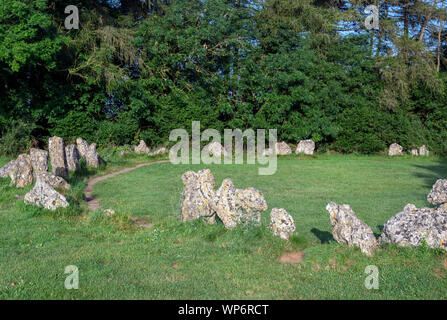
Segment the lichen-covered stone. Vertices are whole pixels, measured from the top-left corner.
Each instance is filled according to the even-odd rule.
[[[414,204],[407,204],[403,210],[385,223],[382,234],[378,240],[382,243],[394,243],[400,246],[418,246],[422,244],[424,238],[430,248],[441,248],[447,251],[447,204],[444,204],[437,208],[422,208],[418,209]]]
[[[69,204],[64,196],[59,193],[50,185],[40,176],[38,176],[37,181],[35,185],[32,190],[25,195],[24,199],[25,203],[37,205],[53,211],[60,207],[66,208]]]
[[[196,219],[200,217],[205,217],[205,220],[209,223],[215,223],[215,205],[214,201],[215,197],[215,181],[210,169],[205,169],[197,172],[189,171],[184,173],[181,177],[184,185],[184,189],[182,195],[182,201],[181,211],[182,221],[188,221]]]
[[[42,180],[53,187],[58,189],[69,190],[71,187],[62,177],[54,175],[53,173],[48,172],[44,172],[38,174],[36,179],[40,178]]]
[[[105,163],[96,150],[96,143],[92,143],[88,148],[86,155],[86,160],[87,166],[95,168],[98,168],[100,165]]]
[[[55,175],[63,177],[68,179],[69,174],[66,157],[65,150],[64,140],[59,137],[53,137],[49,139],[49,152],[52,171]]]
[[[241,189],[236,189],[231,179],[224,179],[221,186],[216,193],[216,212],[226,228],[231,229],[241,224],[258,223],[260,222],[260,217],[261,211],[267,210],[267,204],[262,193],[260,191],[253,188]]]
[[[11,183],[17,187],[22,188],[32,184],[33,180],[33,169],[31,159],[29,155],[25,154],[21,154],[16,159],[14,168],[9,172],[9,176],[11,179]]]
[[[297,154],[303,153],[307,155],[313,155],[315,148],[315,143],[313,140],[309,139],[307,140],[301,140],[298,144],[296,149],[295,152]]]
[[[350,247],[355,246],[360,247],[361,251],[367,255],[372,256],[378,246],[378,243],[370,227],[359,219],[349,205],[339,205],[331,201],[326,207],[326,209],[330,215],[330,220],[332,227],[332,235],[337,242],[341,244],[346,244]]]
[[[153,156],[162,154],[166,153],[166,148],[164,147],[162,147],[158,149],[157,150],[152,152],[148,152],[149,157],[150,156]]]
[[[86,159],[86,155],[88,151],[89,147],[89,145],[86,140],[85,140],[81,138],[77,138],[76,142],[78,151],[80,156],[80,158],[84,159],[84,162]]]
[[[419,149],[419,155],[422,156],[429,156],[429,152],[430,153],[426,146],[424,145],[422,145]]]
[[[432,204],[437,205],[445,203],[447,203],[447,179],[438,179],[433,186],[430,192],[427,196],[427,200]]]
[[[296,229],[293,218],[285,209],[281,208],[273,208],[270,214],[271,220],[269,227],[273,232],[274,235],[279,237],[284,240],[288,240],[293,233],[294,233]]]
[[[419,154],[418,149],[412,149],[411,151],[411,155],[416,156],[420,155]]]
[[[150,152],[150,148],[148,147],[147,146],[144,140],[140,140],[139,143],[139,145],[134,148],[135,153],[140,154],[148,154]]]
[[[279,142],[275,143],[276,154],[279,155],[284,155],[291,154],[292,152],[292,151],[288,144],[283,141],[284,142]]]
[[[218,142],[215,142],[215,141],[208,144],[202,149],[202,153],[212,155],[215,157],[221,157],[222,155],[227,156],[228,154],[227,150]]]
[[[65,148],[67,163],[68,170],[73,172],[75,171],[79,171],[81,168],[79,161],[81,157],[79,152],[77,146],[73,144],[69,145]]]
[[[30,156],[34,173],[34,175],[36,175],[43,172],[47,172],[48,170],[48,152],[44,150],[34,148],[30,148]]]
[[[388,155],[390,156],[403,155],[403,147],[396,143],[394,143],[389,146],[389,148]]]
[[[5,178],[9,177],[10,173],[10,172],[15,170],[16,162],[16,160],[11,160],[11,161],[7,163],[7,164],[0,168],[0,178]]]

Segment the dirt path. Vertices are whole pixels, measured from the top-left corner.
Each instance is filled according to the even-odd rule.
[[[169,162],[169,160],[161,160],[157,161],[149,162],[139,164],[133,167],[125,168],[118,171],[107,174],[99,177],[93,178],[88,181],[87,185],[84,190],[84,194],[87,202],[88,209],[93,211],[100,208],[99,201],[92,196],[93,192],[93,188],[96,183],[110,178],[120,174],[128,172],[144,166],[150,165],[152,164]]]

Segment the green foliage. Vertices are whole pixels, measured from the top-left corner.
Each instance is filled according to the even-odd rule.
[[[5,130],[0,137],[0,155],[14,157],[21,153],[27,153],[32,144],[32,133],[35,128],[36,130],[36,125],[28,123],[27,124],[20,120],[11,122]]]

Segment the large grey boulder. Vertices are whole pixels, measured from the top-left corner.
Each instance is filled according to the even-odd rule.
[[[260,191],[254,188],[240,189],[236,189],[231,179],[224,179],[221,186],[216,193],[216,212],[226,228],[231,229],[239,225],[259,224],[261,219],[261,212],[267,210],[267,204],[263,195]]]
[[[219,143],[217,142],[212,142],[208,144],[202,149],[202,153],[212,155],[215,157],[221,157],[222,155],[227,156],[228,154],[227,150]]]
[[[22,188],[32,184],[34,178],[33,175],[33,169],[31,159],[29,155],[25,154],[20,154],[15,161],[15,165],[9,173],[9,177],[11,178],[11,183],[17,187]]]
[[[432,189],[428,195],[427,194],[427,199],[431,204],[438,205],[445,203],[447,203],[447,179],[438,179],[433,186]]]
[[[53,173],[47,172],[42,172],[44,173],[40,173],[36,176],[36,180],[39,179],[43,180],[54,188],[66,190],[69,190],[71,187],[62,177],[54,175]]]
[[[307,140],[301,140],[298,144],[296,149],[295,152],[297,154],[303,153],[307,155],[313,155],[315,148],[315,143],[313,140],[309,139]]]
[[[284,142],[279,142],[275,143],[276,154],[279,155],[284,155],[291,154],[292,152],[292,151],[288,144],[283,141]]]
[[[49,139],[49,150],[50,160],[52,168],[52,172],[56,175],[61,177],[68,178],[69,174],[66,157],[64,140],[59,137],[53,137]]]
[[[35,148],[31,148],[30,151],[30,156],[34,173],[35,176],[40,173],[49,171],[48,170],[48,153],[47,151]]]
[[[73,172],[78,171],[82,168],[81,167],[79,161],[81,158],[80,154],[76,145],[75,144],[71,144],[71,145],[66,146],[65,151],[66,152],[67,164],[68,170]]]
[[[181,177],[184,185],[184,189],[182,195],[182,200],[181,211],[182,221],[188,221],[196,219],[200,217],[205,217],[205,220],[209,223],[215,223],[215,202],[214,204],[215,193],[214,189],[215,183],[214,177],[209,169],[205,169],[197,172],[189,171],[184,173]]]
[[[437,208],[422,208],[418,209],[414,204],[407,204],[402,211],[387,221],[383,228],[383,232],[379,239],[380,243],[394,243],[400,246],[419,246],[424,239],[430,248],[441,248],[447,251],[447,204],[444,204]]]
[[[403,155],[403,147],[396,143],[394,143],[389,146],[388,155],[390,156]]]
[[[64,208],[69,206],[69,204],[64,196],[56,191],[56,190],[43,179],[39,175],[37,181],[35,185],[32,190],[25,195],[24,199],[25,203],[40,206],[53,211],[60,207]]]
[[[16,160],[11,160],[11,161],[7,163],[7,164],[0,168],[0,178],[5,178],[9,177],[10,173],[10,172],[15,170],[16,162]]]
[[[296,229],[293,218],[285,209],[281,208],[273,208],[270,214],[271,220],[269,227],[273,232],[274,235],[279,237],[284,240],[288,240],[293,233],[294,233]]]
[[[140,140],[139,145],[134,148],[135,153],[140,154],[148,154],[150,152],[150,148],[148,147],[147,146],[144,140]]]
[[[337,242],[341,244],[346,244],[350,247],[357,246],[365,254],[369,256],[373,255],[378,245],[378,243],[370,227],[359,219],[349,205],[339,205],[334,202],[330,202],[326,207],[326,209],[330,215],[330,220],[332,227],[332,235]]]

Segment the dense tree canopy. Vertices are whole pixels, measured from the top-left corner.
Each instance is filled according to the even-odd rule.
[[[80,29],[67,30],[64,26],[66,0],[3,0],[0,9],[0,128],[3,153],[21,151],[10,147],[14,137],[34,144],[45,144],[48,136],[59,135],[70,141],[79,136],[105,144],[122,145],[144,139],[152,145],[166,143],[171,129],[190,128],[192,120],[200,120],[203,128],[254,128],[278,128],[278,139],[293,143],[310,137],[317,142],[320,150],[369,153],[381,151],[390,143],[397,142],[407,148],[425,144],[439,154],[447,152],[447,1],[441,0],[184,0],[70,1],[80,11]],[[369,3],[379,7],[379,29],[367,29],[364,24],[367,14],[364,10]]]

